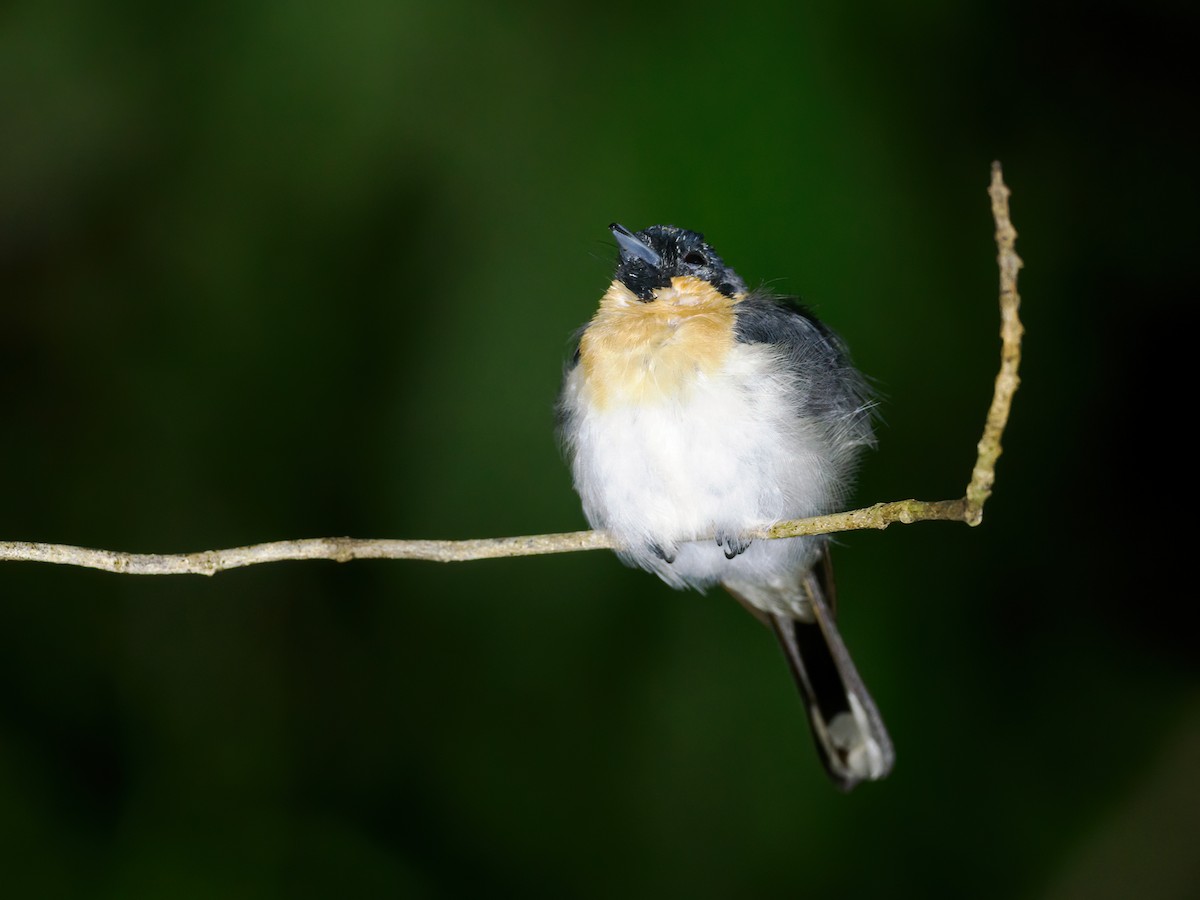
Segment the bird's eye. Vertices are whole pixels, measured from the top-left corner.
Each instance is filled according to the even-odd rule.
[[[685,255],[684,262],[690,264],[700,266],[707,265],[708,261],[704,255],[696,251],[692,251]]]

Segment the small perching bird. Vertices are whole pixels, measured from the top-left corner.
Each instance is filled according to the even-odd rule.
[[[745,535],[775,522],[836,512],[849,492],[859,455],[873,444],[870,394],[863,376],[851,365],[839,338],[794,300],[750,291],[698,233],[660,224],[636,233],[616,224],[609,226],[620,248],[616,274],[593,318],[580,334],[578,348],[566,372],[559,404],[560,432],[587,520],[616,539],[622,561],[653,573],[673,587],[701,590],[719,584],[776,633],[804,700],[819,754],[831,778],[843,789],[888,775],[895,758],[890,739],[837,630],[827,537],[816,536],[750,541]]]

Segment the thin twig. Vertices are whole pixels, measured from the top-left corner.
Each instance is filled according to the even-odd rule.
[[[999,268],[1002,352],[1000,370],[996,378],[993,397],[982,436],[978,445],[978,456],[966,494],[966,523],[973,526],[981,523],[983,505],[991,494],[995,479],[995,465],[1002,451],[1001,439],[1009,417],[1013,397],[1019,385],[1018,369],[1021,357],[1021,343],[1024,330],[1019,318],[1020,297],[1017,288],[1018,273],[1023,264],[1014,248],[1017,235],[1009,216],[1009,188],[1004,184],[1000,163],[994,161],[989,191],[996,228],[995,235],[998,250],[997,263]]]
[[[68,545],[24,542],[0,542],[0,561],[32,561],[98,569],[115,573],[145,575],[213,574],[230,569],[287,560],[323,559],[344,562],[356,559],[415,559],[451,562],[616,548],[614,542],[603,532],[578,532],[505,538],[447,541],[370,539],[338,537],[273,542],[229,549],[183,554],[140,554],[82,548]],[[747,536],[768,539],[868,529],[883,529],[894,523],[909,524],[921,521],[959,521],[978,526],[995,481],[995,465],[1002,451],[1001,440],[1017,387],[1023,328],[1019,319],[1018,271],[1023,264],[1013,248],[1017,234],[1009,218],[1008,191],[998,162],[993,164],[990,188],[1000,273],[1001,363],[972,475],[963,498],[943,501],[902,500],[824,516],[782,522]]]

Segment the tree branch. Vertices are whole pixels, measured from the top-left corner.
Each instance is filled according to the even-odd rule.
[[[579,532],[503,538],[449,541],[331,538],[280,541],[229,549],[183,554],[141,554],[30,542],[0,542],[0,561],[32,561],[98,569],[115,573],[143,575],[214,574],[221,571],[253,565],[290,560],[324,559],[342,562],[365,558],[410,559],[451,562],[616,548],[614,542],[603,532]],[[941,501],[901,500],[835,514],[778,523],[748,536],[769,539],[867,529],[883,529],[894,523],[909,524],[920,521],[960,521],[972,526],[981,523],[983,506],[993,491],[996,463],[1002,451],[1001,440],[1019,382],[1018,371],[1023,330],[1019,317],[1018,271],[1023,264],[1013,249],[1017,235],[1009,216],[1009,190],[1004,183],[1000,163],[993,163],[990,192],[1000,275],[1001,364],[982,435],[977,446],[977,457],[964,498]]]

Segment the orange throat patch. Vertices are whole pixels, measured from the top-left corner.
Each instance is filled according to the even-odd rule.
[[[713,373],[721,367],[735,344],[734,307],[742,298],[742,294],[729,298],[701,279],[690,276],[676,276],[668,287],[658,289],[652,301],[642,302],[620,282],[614,281],[603,297],[599,308],[580,340],[580,362],[584,379],[583,389],[598,408],[630,404],[649,404],[684,398],[697,377]]]

